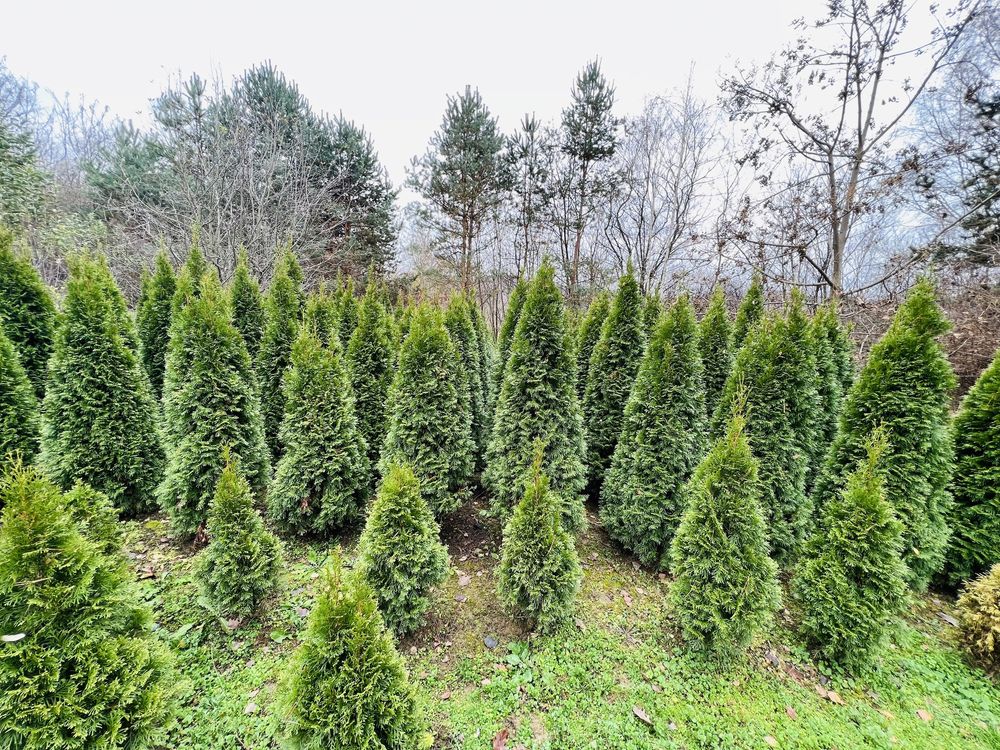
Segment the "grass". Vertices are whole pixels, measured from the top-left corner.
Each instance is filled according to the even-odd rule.
[[[955,643],[954,631],[940,615],[950,613],[950,603],[931,598],[917,600],[900,628],[879,671],[864,678],[829,674],[798,646],[785,613],[743,664],[724,671],[684,649],[667,601],[670,580],[639,567],[607,541],[594,516],[578,547],[586,572],[576,620],[555,636],[535,638],[498,608],[492,575],[498,560],[499,530],[473,506],[445,527],[454,571],[436,592],[426,626],[399,644],[439,748],[787,748],[848,749],[861,748],[1000,748],[1000,691],[987,675],[966,663]],[[233,628],[205,608],[191,575],[194,551],[171,542],[166,520],[128,523],[127,544],[161,632],[177,655],[179,708],[164,748],[280,748],[282,722],[274,704],[283,666],[309,613],[312,583],[328,552],[325,545],[290,544],[281,590],[256,620]],[[356,539],[340,540],[351,554]]]

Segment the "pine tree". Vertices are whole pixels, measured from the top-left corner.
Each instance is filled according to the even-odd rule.
[[[820,506],[834,498],[844,485],[849,472],[865,454],[865,438],[880,424],[884,425],[888,446],[879,467],[885,479],[886,498],[903,523],[903,559],[909,569],[907,582],[918,591],[926,587],[932,576],[942,567],[949,534],[948,519],[952,502],[949,490],[954,452],[948,421],[948,408],[956,377],[936,339],[949,327],[936,301],[932,283],[924,278],[911,290],[885,335],[870,351],[868,361],[844,401],[838,431],[813,494]]]
[[[582,574],[572,535],[563,527],[561,519],[563,502],[550,488],[548,478],[542,473],[543,449],[540,442],[535,443],[535,456],[530,475],[526,477],[524,494],[504,529],[500,564],[497,575],[497,595],[507,608],[530,622],[532,628],[544,632],[555,630],[573,615],[576,596],[581,586]]]
[[[75,750],[79,748],[106,748],[110,750],[139,750],[157,745],[171,710],[171,678],[168,654],[150,631],[151,616],[133,588],[134,577],[109,530],[116,529],[110,505],[102,495],[81,487],[65,496],[34,469],[15,465],[0,483],[0,505],[3,509],[0,533],[0,633],[23,634],[18,640],[7,639],[0,651],[0,746],[28,750]]]
[[[950,517],[952,536],[947,558],[947,579],[954,586],[987,572],[994,565],[1000,562],[1000,455],[1000,350],[992,363],[980,376],[966,395],[954,420],[952,431],[955,441],[955,465],[951,487],[955,502]]]
[[[787,418],[796,436],[798,449],[806,456],[806,480],[808,487],[813,485],[813,474],[821,460],[818,432],[821,416],[821,405],[817,386],[818,374],[814,343],[811,334],[811,323],[805,309],[805,299],[800,289],[794,289],[785,312],[786,318],[787,344],[784,359],[786,410]]]
[[[837,663],[852,672],[868,668],[883,652],[885,638],[907,601],[905,570],[901,557],[902,527],[885,498],[883,483],[877,464],[885,445],[884,435],[877,430],[866,443],[868,454],[849,476],[841,493],[824,506],[819,527],[809,542],[804,560],[793,579],[793,595],[802,610],[800,631],[808,645],[827,663]]]
[[[588,376],[591,355],[601,335],[603,324],[608,315],[611,305],[611,296],[606,292],[602,291],[594,297],[581,323],[576,336],[576,389],[578,397],[582,403],[585,393]]]
[[[303,326],[293,346],[290,368],[284,382],[285,415],[279,432],[283,450],[268,497],[270,515],[275,522],[290,532],[323,535],[337,531],[362,518],[371,483],[371,469],[363,440],[358,430],[348,375],[338,340],[332,340],[329,347],[324,347],[312,329]]]
[[[233,311],[233,323],[243,338],[251,359],[255,361],[261,344],[265,320],[263,300],[258,283],[251,274],[245,249],[240,248],[237,264],[231,285],[230,294]]]
[[[573,361],[561,295],[554,282],[554,268],[545,260],[530,285],[510,349],[510,354],[494,415],[493,433],[488,450],[484,483],[492,491],[494,513],[506,518],[520,498],[517,494],[534,459],[533,446],[540,439],[545,447],[542,471],[551,480],[552,490],[563,500],[563,524],[572,532],[582,530],[585,521],[582,496],[586,482],[582,417],[575,390]]]
[[[621,432],[624,411],[645,345],[642,318],[642,296],[630,265],[627,273],[619,280],[619,287],[591,357],[583,405],[584,422],[586,433],[589,480],[594,490],[599,490]]]
[[[207,526],[209,544],[199,556],[196,571],[197,576],[208,600],[218,613],[227,617],[252,615],[264,599],[277,588],[282,564],[282,550],[280,542],[265,526],[255,507],[250,485],[226,455],[227,463],[222,472],[209,507]]]
[[[156,422],[158,413],[146,374],[129,343],[134,337],[130,319],[121,317],[114,297],[108,289],[115,284],[103,259],[80,256],[71,259],[64,309],[56,333],[43,409],[40,463],[56,484],[67,490],[79,479],[107,495],[124,516],[134,516],[150,509],[155,488],[163,473],[164,457]]]
[[[243,339],[233,324],[228,300],[214,274],[207,274],[200,282],[200,296],[190,292],[173,318],[164,383],[163,438],[167,456],[166,475],[156,491],[158,501],[171,517],[174,532],[181,537],[191,538],[202,529],[207,517],[207,508],[225,464],[221,448],[228,447],[254,492],[261,492],[266,485],[270,470],[253,368]]]
[[[346,750],[414,750],[430,748],[433,739],[425,730],[404,665],[380,617],[372,591],[360,576],[345,573],[339,548],[321,574],[317,596],[300,646],[293,657],[282,686],[281,696],[290,747],[308,750],[323,748],[342,748]]]
[[[141,361],[148,377],[154,397],[158,402],[162,396],[166,352],[169,336],[173,297],[176,290],[176,278],[165,252],[161,251],[156,257],[154,274],[146,277],[140,302],[136,311],[136,327],[140,342]]]
[[[738,309],[733,328],[732,343],[732,351],[736,354],[743,345],[748,335],[756,323],[764,317],[765,309],[765,302],[762,276],[755,274],[749,288]]]
[[[282,383],[290,363],[292,346],[296,338],[299,326],[300,306],[300,293],[293,279],[289,276],[287,263],[281,263],[265,298],[265,325],[257,362],[257,378],[260,389],[261,409],[268,448],[274,462],[281,458],[282,446],[279,436],[279,430],[285,410],[285,393]]]
[[[600,515],[609,535],[638,556],[640,561],[659,570],[669,570],[669,548],[683,509],[681,491],[706,451],[707,427],[704,405],[704,387],[695,314],[688,295],[683,295],[662,318],[645,353],[625,411],[622,433],[601,493]]]
[[[25,461],[30,462],[38,451],[40,427],[39,408],[35,393],[13,345],[0,325],[0,468],[16,453]]]
[[[467,299],[464,294],[455,294],[452,298],[445,313],[445,324],[459,358],[459,369],[468,393],[468,407],[470,411],[472,436],[474,445],[476,470],[481,471],[483,467],[488,436],[486,395],[481,378],[478,343]]]
[[[671,597],[686,639],[695,646],[710,653],[722,661],[731,661],[744,652],[755,636],[765,628],[780,605],[780,590],[777,579],[777,566],[768,554],[765,523],[761,511],[758,466],[743,431],[742,409],[736,408],[724,436],[716,441],[685,487],[685,509],[672,545],[672,570],[675,580],[671,590]]]
[[[502,385],[506,363],[509,356],[515,332],[528,292],[529,283],[523,276],[519,276],[509,298],[506,312],[498,334],[497,353],[497,360],[494,375],[494,387],[498,396]]]
[[[440,530],[432,512],[420,493],[419,483],[409,466],[395,464],[389,467],[370,510],[359,543],[358,571],[372,588],[387,627],[401,636],[419,627],[430,604],[428,591],[445,579],[448,569],[448,552],[439,539]]]
[[[35,391],[36,397],[40,400],[44,394],[47,364],[51,352],[56,318],[55,306],[51,296],[29,260],[18,256],[14,250],[12,233],[0,225],[0,324],[17,351],[22,365]]]
[[[706,414],[711,421],[732,367],[733,359],[733,328],[728,315],[724,290],[717,286],[713,292],[709,306],[699,326],[699,344],[703,367]]]
[[[664,307],[658,292],[644,296],[642,315],[644,336],[644,340],[648,343],[655,331],[660,318],[664,311]]]
[[[442,313],[422,303],[415,310],[408,335],[403,344],[396,373],[389,392],[389,417],[387,434],[380,461],[380,470],[383,478],[393,463],[409,463],[420,483],[421,493],[437,517],[461,506],[473,469],[474,445],[471,432],[471,414],[463,405],[462,387],[457,366],[458,355],[445,327]]]

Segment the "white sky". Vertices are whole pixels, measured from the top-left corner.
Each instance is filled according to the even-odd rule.
[[[684,0],[633,0],[550,2],[544,0],[384,2],[225,2],[182,0],[154,4],[141,2],[19,0],[6,7],[0,51],[11,70],[57,92],[97,99],[121,117],[145,121],[149,102],[176,72],[231,75],[268,58],[296,83],[317,110],[343,113],[368,129],[395,184],[402,182],[410,157],[423,151],[444,110],[446,94],[460,91],[467,83],[477,87],[506,132],[515,129],[523,113],[533,111],[543,120],[555,119],[568,100],[572,79],[585,62],[597,55],[617,87],[620,115],[638,110],[644,98],[682,85],[693,62],[698,93],[714,100],[718,73],[737,60],[763,59],[795,35],[789,25],[796,16],[817,17],[825,10],[823,0]]]

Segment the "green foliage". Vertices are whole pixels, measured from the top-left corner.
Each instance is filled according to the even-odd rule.
[[[602,291],[594,297],[577,331],[576,338],[576,389],[578,397],[582,403],[585,393],[591,356],[600,337],[604,321],[607,317],[611,304],[611,296],[606,292]]]
[[[151,508],[154,489],[162,477],[164,458],[156,423],[157,411],[148,379],[136,353],[129,345],[135,339],[130,320],[119,311],[120,296],[104,260],[83,256],[72,257],[63,314],[57,328],[44,403],[40,462],[51,479],[66,490],[80,479],[107,495],[124,516],[133,516]]]
[[[561,516],[563,502],[550,488],[548,478],[542,473],[543,449],[540,442],[535,443],[536,454],[529,477],[525,480],[525,491],[504,530],[500,565],[497,574],[497,592],[505,606],[519,616],[526,618],[534,629],[544,632],[553,631],[572,617],[583,574],[578,559],[573,538],[563,527]]]
[[[412,750],[431,747],[432,739],[425,730],[404,665],[379,615],[372,591],[360,576],[345,574],[339,548],[321,574],[318,592],[301,645],[293,657],[282,688],[286,732],[290,747],[302,750],[341,748],[345,750]]]
[[[242,336],[251,359],[255,360],[260,348],[265,322],[263,300],[258,283],[251,274],[245,249],[241,248],[230,289],[230,294],[233,311],[233,323]]]
[[[732,351],[737,354],[748,335],[756,323],[764,317],[765,307],[763,280],[760,275],[755,274],[749,288],[738,309],[733,328],[732,341]]]
[[[464,294],[455,294],[452,298],[445,313],[445,324],[459,358],[459,369],[468,393],[468,406],[471,416],[471,428],[477,469],[482,471],[489,434],[487,393],[482,380],[482,372],[479,359],[479,347],[468,299]]]
[[[257,377],[260,388],[261,409],[268,448],[272,459],[278,461],[282,452],[279,430],[285,410],[285,391],[283,387],[283,379],[290,364],[292,345],[296,338],[299,326],[301,292],[294,280],[289,274],[290,263],[280,263],[265,298],[265,325],[257,362]]]
[[[845,370],[848,381],[852,376],[849,349],[849,342],[839,322],[836,304],[831,302],[819,307],[812,319],[809,334],[816,364],[816,377],[818,404],[815,434],[815,448],[813,465],[816,470],[820,468],[826,453],[835,438],[837,425],[844,395]],[[847,356],[846,364],[844,360],[845,352]]]
[[[1000,668],[1000,564],[996,564],[984,574],[968,583],[958,600],[959,630],[963,645],[975,660],[991,671]]]
[[[683,295],[661,319],[647,348],[626,407],[622,432],[602,489],[600,511],[602,521],[610,536],[637,555],[641,562],[660,570],[668,570],[670,545],[683,511],[682,490],[705,452],[707,437],[702,366],[698,346],[698,330],[694,310],[687,295]]]
[[[102,524],[114,513],[100,494],[78,488],[68,498],[33,469],[15,465],[0,483],[0,506],[4,507],[0,533],[0,633],[21,637],[4,643],[0,652],[0,747],[20,750],[103,749],[137,750],[155,745],[171,710],[169,662],[165,651],[149,631],[150,614],[135,592],[133,574]]]
[[[334,336],[340,344],[340,332],[336,296],[329,291],[322,282],[318,288],[306,296],[305,304],[302,318],[302,326],[314,331],[322,344],[327,347]],[[346,349],[346,342],[341,348]]]
[[[136,327],[139,338],[142,364],[147,374],[154,397],[158,402],[162,396],[164,373],[173,299],[176,289],[176,278],[165,252],[161,251],[156,257],[154,274],[144,277],[140,302],[136,311]]]
[[[39,399],[44,395],[47,365],[52,347],[56,316],[55,306],[49,293],[29,259],[20,256],[14,252],[12,232],[0,225],[0,324],[17,351],[22,365]]]
[[[304,279],[304,275],[300,264],[296,255],[292,249],[291,243],[289,242],[278,260],[278,267],[274,275],[275,277],[284,274],[290,279],[298,301],[297,308],[301,313],[305,303],[305,294],[303,289]]]
[[[46,175],[39,166],[36,149],[29,133],[15,131],[5,119],[0,124],[0,216],[0,222],[16,227],[29,224],[41,214],[45,207],[49,182]],[[14,98],[9,109],[16,110],[19,106]],[[10,96],[17,97],[18,93],[16,88],[10,91]]]
[[[685,509],[672,545],[672,572],[676,579],[671,589],[671,597],[686,639],[693,645],[710,653],[721,661],[731,661],[743,653],[753,640],[767,625],[780,604],[780,590],[777,579],[777,566],[768,555],[765,523],[761,511],[758,466],[743,431],[742,409],[737,408],[731,418],[725,435],[716,441],[685,487]]]
[[[330,534],[362,518],[371,483],[370,468],[363,440],[358,430],[348,376],[338,341],[332,339],[330,347],[323,347],[315,332],[303,326],[293,346],[290,368],[284,382],[286,408],[280,431],[283,450],[269,494],[269,509],[271,517],[286,530],[301,534]]]
[[[476,342],[478,350],[478,363],[485,402],[486,411],[485,418],[487,435],[491,434],[496,394],[496,390],[494,386],[493,374],[496,364],[496,354],[493,336],[489,330],[483,313],[474,295],[469,292],[468,303],[476,335]],[[488,439],[483,454],[488,446]]]
[[[783,368],[787,419],[796,436],[798,450],[806,456],[806,482],[811,487],[814,470],[822,459],[818,429],[822,414],[818,384],[818,371],[810,319],[805,309],[805,299],[800,289],[792,290],[791,298],[785,312],[787,337]]]
[[[157,490],[157,500],[171,517],[173,530],[181,537],[193,537],[206,522],[208,505],[224,466],[222,447],[227,446],[255,492],[261,492],[266,485],[270,469],[253,369],[243,338],[233,325],[227,297],[213,274],[206,274],[200,285],[200,296],[190,295],[173,317],[164,384],[163,438],[168,460],[165,476]]]
[[[5,334],[2,326],[0,326],[0,465],[12,454],[18,453],[26,461],[30,462],[38,450],[40,428],[38,403],[34,392],[12,343]]]
[[[956,378],[936,338],[949,328],[936,302],[933,285],[925,278],[912,289],[883,338],[871,348],[868,361],[844,401],[837,434],[814,493],[820,507],[837,494],[855,464],[865,455],[864,442],[871,431],[881,423],[886,430],[887,448],[879,467],[885,479],[886,498],[903,523],[903,558],[909,569],[908,582],[914,589],[923,589],[942,566],[949,534],[948,521],[952,500],[947,488],[951,479],[953,448],[948,421],[949,400]]]
[[[655,331],[660,318],[664,311],[664,306],[658,292],[643,297],[644,298],[642,314],[644,338],[647,343],[652,337]]]
[[[551,481],[552,489],[563,502],[563,523],[569,531],[580,531],[585,523],[582,494],[586,483],[584,463],[585,448],[581,413],[575,390],[574,365],[561,295],[554,282],[554,270],[550,262],[545,261],[531,282],[516,329],[494,415],[493,433],[488,450],[484,483],[493,493],[493,512],[505,518],[521,497],[517,494],[534,459],[533,445],[539,439],[545,447],[542,471]]]
[[[732,345],[733,339],[733,327],[727,311],[725,293],[722,287],[718,286],[714,289],[707,311],[699,325],[699,346],[703,367],[706,414],[710,421],[713,416],[733,364],[734,353]]]
[[[389,394],[389,418],[387,434],[380,461],[380,470],[383,477],[393,463],[406,463],[411,466],[420,484],[421,493],[436,516],[453,511],[461,505],[473,468],[473,444],[471,432],[471,416],[463,401],[458,354],[449,336],[441,312],[422,303],[416,309],[399,357],[399,362]]]
[[[215,610],[225,616],[249,616],[255,612],[263,600],[277,588],[283,562],[281,545],[277,538],[267,530],[254,505],[254,499],[249,485],[246,480],[231,463],[227,463],[221,475],[209,508],[207,527],[209,543],[198,559],[196,574],[208,600]]]
[[[902,527],[885,498],[883,482],[878,469],[879,454],[885,449],[884,435],[878,430],[867,444],[868,454],[849,477],[841,494],[824,505],[818,528],[808,543],[804,559],[793,580],[793,596],[802,610],[800,632],[811,648],[827,663],[833,663],[855,672],[872,666],[884,653],[886,638],[907,602],[906,571],[901,558]]]
[[[529,283],[523,276],[519,276],[508,300],[507,308],[498,335],[496,366],[493,379],[495,391],[499,395],[504,376],[504,372],[520,316],[528,293]]]
[[[419,483],[410,468],[403,464],[389,467],[369,512],[359,543],[358,572],[372,588],[387,627],[398,634],[405,634],[419,627],[430,604],[428,591],[446,578],[448,567],[448,552],[439,539],[440,530],[432,512],[420,493]]]
[[[619,280],[619,287],[591,357],[583,403],[583,412],[586,435],[588,472],[591,485],[596,489],[600,488],[621,432],[625,406],[642,357],[645,341],[642,316],[642,296],[630,265],[627,273]]]
[[[348,346],[351,336],[358,323],[359,317],[359,303],[354,294],[354,282],[352,278],[340,279],[335,294],[336,317],[341,345],[345,350]]]

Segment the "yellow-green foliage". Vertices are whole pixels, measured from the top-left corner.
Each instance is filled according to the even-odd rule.
[[[996,564],[989,572],[969,583],[958,600],[959,622],[961,637],[964,645],[971,655],[989,669],[994,670],[1000,668],[1000,564]]]

